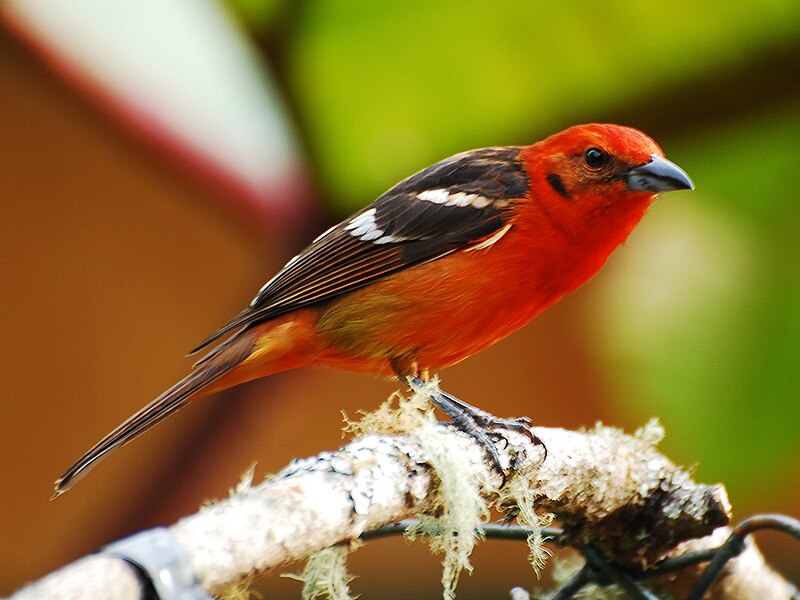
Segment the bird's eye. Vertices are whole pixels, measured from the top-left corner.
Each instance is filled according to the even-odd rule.
[[[594,170],[599,169],[606,165],[609,161],[609,155],[601,149],[595,147],[591,147],[584,152],[583,159],[587,167]]]

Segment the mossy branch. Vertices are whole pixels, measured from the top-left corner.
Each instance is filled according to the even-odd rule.
[[[246,579],[307,558],[323,549],[357,540],[362,533],[402,519],[414,517],[442,518],[439,529],[445,531],[445,594],[451,596],[460,570],[469,567],[468,555],[474,542],[465,542],[463,531],[486,518],[489,504],[510,510],[535,529],[542,515],[554,515],[578,544],[589,543],[616,566],[645,569],[660,559],[704,542],[683,543],[689,540],[717,536],[731,515],[724,487],[694,483],[687,471],[677,467],[654,448],[663,433],[656,423],[631,436],[601,425],[591,431],[577,432],[554,428],[535,428],[547,451],[516,431],[502,431],[505,439],[497,441],[504,460],[515,467],[514,476],[505,482],[485,464],[485,455],[472,439],[434,421],[422,404],[401,404],[401,408],[382,407],[383,415],[367,422],[370,431],[401,428],[412,433],[369,433],[335,451],[296,461],[275,476],[255,486],[241,485],[227,498],[206,506],[168,528],[172,535],[187,552],[195,575],[203,589],[215,595]],[[88,556],[17,591],[12,600],[59,598],[141,598],[143,586],[135,568],[110,556]],[[753,581],[773,583],[775,589],[790,589],[763,561],[755,548],[730,562],[722,581],[737,581],[736,592],[724,598],[752,598],[740,573],[757,573]],[[536,534],[532,536],[533,563],[537,566],[544,557]],[[677,572],[663,588],[674,590],[685,574]],[[463,491],[459,479],[474,489],[483,503]],[[447,536],[458,541],[448,546]],[[429,442],[435,433],[436,448]]]

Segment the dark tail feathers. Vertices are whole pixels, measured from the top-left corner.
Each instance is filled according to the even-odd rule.
[[[253,338],[246,334],[237,335],[200,362],[198,368],[133,415],[101,440],[72,465],[55,483],[55,492],[51,499],[55,498],[70,489],[105,457],[180,409],[201,391],[243,361],[253,349]]]

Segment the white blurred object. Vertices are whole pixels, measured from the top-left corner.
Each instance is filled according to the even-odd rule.
[[[519,587],[515,587],[510,590],[510,596],[511,600],[530,600],[530,593],[523,588]]]
[[[285,204],[293,201],[286,179],[297,175],[300,163],[284,112],[264,65],[229,15],[212,0],[34,0],[9,0],[0,6],[3,18],[71,80],[97,94],[124,119],[156,141],[176,149],[184,162],[217,176],[242,193],[244,199],[268,214],[275,209],[293,209]]]

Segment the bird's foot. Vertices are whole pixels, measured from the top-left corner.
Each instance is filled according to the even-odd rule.
[[[544,445],[531,429],[531,421],[527,417],[511,418],[500,418],[467,403],[435,387],[430,386],[417,376],[407,377],[407,383],[413,391],[427,393],[432,403],[452,419],[453,425],[459,430],[473,438],[483,448],[490,459],[493,467],[503,478],[503,485],[508,474],[504,468],[498,451],[493,439],[507,441],[503,435],[493,429],[505,429],[519,432],[527,436],[534,445]],[[509,471],[514,469],[512,464]]]

